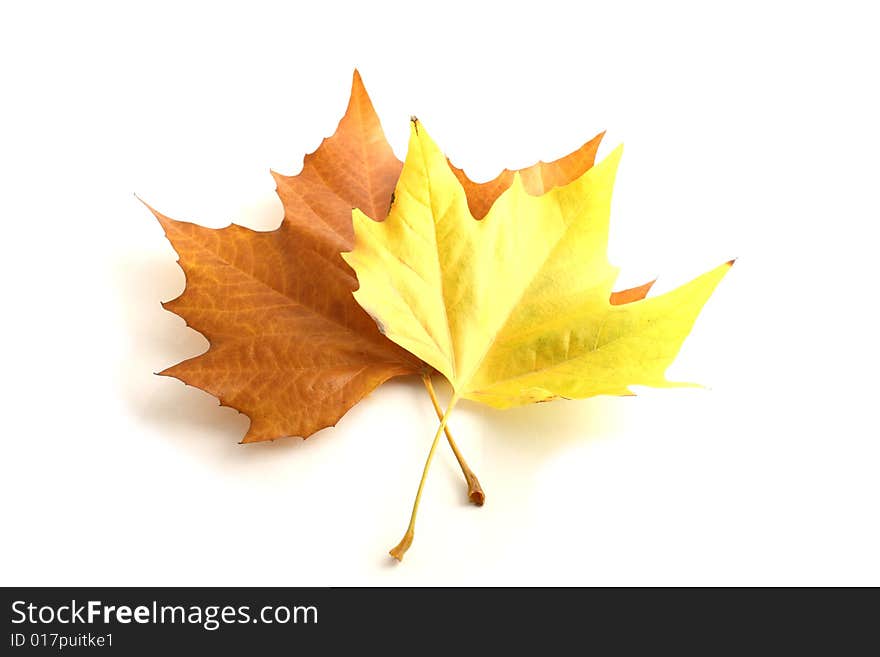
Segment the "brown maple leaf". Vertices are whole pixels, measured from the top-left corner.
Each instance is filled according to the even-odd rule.
[[[339,254],[353,245],[351,208],[362,207],[378,220],[385,217],[401,165],[391,150],[358,74],[354,75],[350,104],[334,135],[324,140],[315,152],[305,157],[302,172],[292,178],[273,173],[286,212],[279,229],[263,233],[235,225],[216,230],[174,220],[153,210],[178,255],[187,280],[183,295],[163,305],[209,339],[209,351],[160,372],[206,391],[250,417],[251,423],[243,442],[254,442],[288,436],[307,436],[334,423],[359,400],[390,377],[426,372],[425,364],[381,335],[370,317],[355,303],[351,293],[357,288],[356,278]]]

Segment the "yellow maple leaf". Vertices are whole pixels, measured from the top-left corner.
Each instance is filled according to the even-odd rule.
[[[386,336],[441,372],[452,385],[453,395],[437,434],[438,439],[456,401],[465,397],[500,409],[559,397],[582,398],[603,394],[628,395],[633,384],[661,387],[693,385],[668,381],[665,375],[706,300],[733,263],[728,262],[666,294],[620,304],[611,304],[612,287],[619,271],[606,259],[612,189],[622,147],[570,183],[536,196],[529,193],[518,173],[481,221],[473,218],[464,189],[439,149],[418,121],[413,119],[408,153],[387,219],[378,223],[358,210],[354,210],[355,247],[343,256],[356,272],[360,284],[354,298],[374,318]],[[413,519],[404,541],[391,553],[399,559],[412,540]]]

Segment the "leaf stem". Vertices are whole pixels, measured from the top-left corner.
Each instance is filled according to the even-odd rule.
[[[390,550],[389,554],[400,562],[404,555],[411,545],[414,537],[414,533],[415,523],[421,497],[428,472],[440,437],[443,433],[450,415],[454,407],[458,400],[457,394],[453,394],[449,404],[441,419],[440,424],[435,434],[427,457],[414,502],[409,524],[405,534],[399,544]]]
[[[455,441],[448,426],[447,425],[444,429],[448,442],[460,466],[468,487],[468,497],[469,501],[477,506],[482,506],[485,501],[485,495],[477,477],[470,468]],[[440,406],[432,384],[430,374],[423,373],[422,378],[437,415],[438,419],[442,420],[443,412]]]

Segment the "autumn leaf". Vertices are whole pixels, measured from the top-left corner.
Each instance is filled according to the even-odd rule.
[[[421,361],[385,338],[351,298],[358,281],[338,253],[352,245],[351,207],[360,207],[379,219],[385,214],[401,167],[387,143],[359,76],[355,75],[350,104],[335,134],[305,159],[302,172],[293,178],[274,174],[286,214],[278,230],[263,233],[235,225],[216,230],[174,220],[153,211],[178,254],[187,281],[183,295],[163,306],[179,315],[211,342],[208,352],[162,371],[217,396],[221,402],[246,414],[252,421],[243,442],[262,441],[291,435],[306,437],[334,423],[360,399],[389,378],[426,371]]]
[[[343,256],[356,272],[360,285],[354,296],[387,336],[447,377],[454,390],[429,453],[426,474],[439,438],[457,401],[464,398],[503,408],[564,397],[581,398],[602,394],[629,395],[631,384],[665,387],[689,385],[667,381],[665,375],[706,300],[733,263],[727,263],[668,293],[652,298],[640,298],[647,285],[612,303],[611,290],[619,271],[606,260],[611,194],[621,148],[568,183],[540,195],[529,194],[523,174],[514,174],[508,189],[500,194],[481,221],[474,220],[463,185],[422,126],[413,120],[407,158],[395,191],[395,201],[385,222],[374,222],[359,210],[354,210],[355,247]],[[423,474],[408,531],[391,554],[400,560],[412,541],[416,513],[425,478]]]
[[[443,414],[431,383],[431,367],[383,337],[351,295],[358,282],[339,254],[354,245],[351,209],[358,206],[376,221],[385,218],[402,165],[389,146],[359,74],[355,70],[349,104],[336,132],[304,159],[302,172],[292,177],[273,173],[285,215],[278,229],[264,233],[233,225],[217,230],[175,220],[151,208],[179,256],[187,280],[183,295],[163,305],[206,336],[210,344],[209,351],[160,372],[216,395],[222,404],[238,409],[252,420],[243,442],[254,442],[294,435],[305,437],[336,422],[355,403],[390,377],[419,373],[439,419]],[[551,163],[540,162],[519,172],[532,194],[539,195],[555,186],[567,184],[593,166],[601,134],[570,154]],[[489,183],[476,183],[450,164],[474,208],[488,208],[513,180],[515,172],[506,170]],[[446,426],[445,433],[468,484],[468,499],[480,506],[486,496]],[[640,288],[611,295],[640,295]]]

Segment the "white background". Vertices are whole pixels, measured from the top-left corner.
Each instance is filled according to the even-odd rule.
[[[444,3],[243,3],[235,10],[218,3],[5,3],[0,11],[0,220],[2,224],[2,451],[0,455],[0,582],[5,585],[814,584],[880,584],[877,393],[878,104],[876,20],[865,3],[733,3],[725,10],[706,3],[541,2]],[[385,554],[403,532],[436,418],[418,381],[385,384],[332,428],[309,439],[239,446],[248,420],[206,394],[151,373],[204,350],[208,343],[158,304],[181,292],[184,278],[157,223],[132,195],[136,192],[168,215],[218,227],[231,221],[267,229],[281,221],[269,168],[292,174],[341,118],[354,66],[359,67],[398,156],[404,157],[410,114],[416,114],[454,161],[476,178],[564,155],[604,128],[609,131],[601,155],[626,142],[613,209],[611,253],[626,285],[660,275],[659,292],[735,256],[739,261],[711,299],[670,375],[707,384],[708,390],[645,391],[640,397],[558,402],[503,412],[462,404],[450,424],[488,493],[485,508],[467,506],[453,458],[443,448],[428,481],[413,548],[399,566]]]

